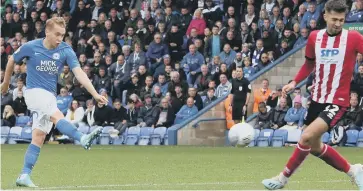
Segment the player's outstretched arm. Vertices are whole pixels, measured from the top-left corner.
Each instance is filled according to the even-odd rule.
[[[84,71],[79,67],[76,67],[72,69],[72,71],[74,74],[76,78],[86,89],[94,98],[97,102],[100,102],[106,104],[108,103],[108,100],[104,97],[98,94],[93,85]]]
[[[11,77],[14,70],[15,61],[14,60],[13,56],[10,56],[10,58],[8,60],[5,73],[4,80],[2,84],[1,85],[1,92],[5,93],[6,92],[8,91],[9,86]]]

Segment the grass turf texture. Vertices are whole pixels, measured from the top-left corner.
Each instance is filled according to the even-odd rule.
[[[292,148],[236,148],[189,147],[181,146],[175,147],[131,146],[95,146],[89,151],[83,150],[80,146],[70,145],[45,145],[41,151],[40,157],[32,173],[32,181],[42,189],[98,189],[140,189],[151,189],[155,190],[166,189],[196,189],[200,190],[213,189],[217,190],[246,189],[265,189],[261,183],[262,179],[274,176],[283,169],[285,163],[292,152]],[[303,165],[291,179],[286,189],[323,189],[328,190],[349,189],[358,190],[351,183],[346,175],[337,171],[313,156],[309,156]],[[28,145],[1,145],[1,189],[16,189],[15,181],[23,165],[23,156]],[[338,148],[339,151],[353,163],[363,162],[363,149],[355,148]]]

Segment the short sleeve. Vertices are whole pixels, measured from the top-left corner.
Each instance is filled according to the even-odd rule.
[[[250,82],[247,80],[246,79],[246,83],[245,86],[247,87],[245,87],[247,91],[247,93],[251,93],[251,89],[252,89]]]
[[[317,33],[317,31],[313,31],[309,36],[307,41],[305,53],[305,57],[309,60],[315,60],[315,41]]]
[[[18,48],[13,54],[13,56],[15,63],[20,63],[22,62],[24,58],[28,58],[32,53],[32,49],[30,47],[29,43],[27,43],[23,45]]]
[[[80,65],[78,61],[77,57],[75,53],[71,48],[67,48],[65,51],[66,57],[66,63],[70,68],[71,70],[77,67],[80,67]]]

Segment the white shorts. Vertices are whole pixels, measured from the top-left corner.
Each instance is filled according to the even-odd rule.
[[[24,97],[28,108],[32,113],[33,122],[32,129],[36,128],[48,134],[51,131],[53,124],[50,120],[50,117],[58,110],[57,105],[56,97],[51,93],[50,92],[43,89],[38,88],[35,88],[31,89],[26,89],[25,91],[26,93]]]

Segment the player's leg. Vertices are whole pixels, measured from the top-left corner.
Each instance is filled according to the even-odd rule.
[[[54,123],[56,127],[62,134],[66,135],[71,138],[80,142],[83,147],[88,150],[89,150],[92,143],[94,139],[95,139],[100,135],[102,131],[102,127],[97,128],[89,134],[88,135],[84,135],[80,132],[77,129],[73,124],[66,120],[65,119],[63,113],[58,109],[51,115],[50,120]]]
[[[315,140],[320,140],[321,135],[327,131],[328,127],[324,120],[319,117],[309,125],[304,131],[293,153],[287,163],[283,171],[277,176],[271,179],[266,179],[262,182],[266,188],[273,190],[283,188],[287,183],[289,178],[303,162],[309,154],[313,145],[317,141]]]
[[[30,175],[38,159],[40,152],[41,146],[42,148],[47,133],[49,133],[51,129],[53,124],[49,121],[45,120],[45,116],[43,113],[39,112],[33,112],[33,118],[32,139],[31,143],[28,147],[24,157],[24,165],[19,177],[17,178],[16,183],[17,186],[32,187],[36,187],[34,183],[30,180]]]

